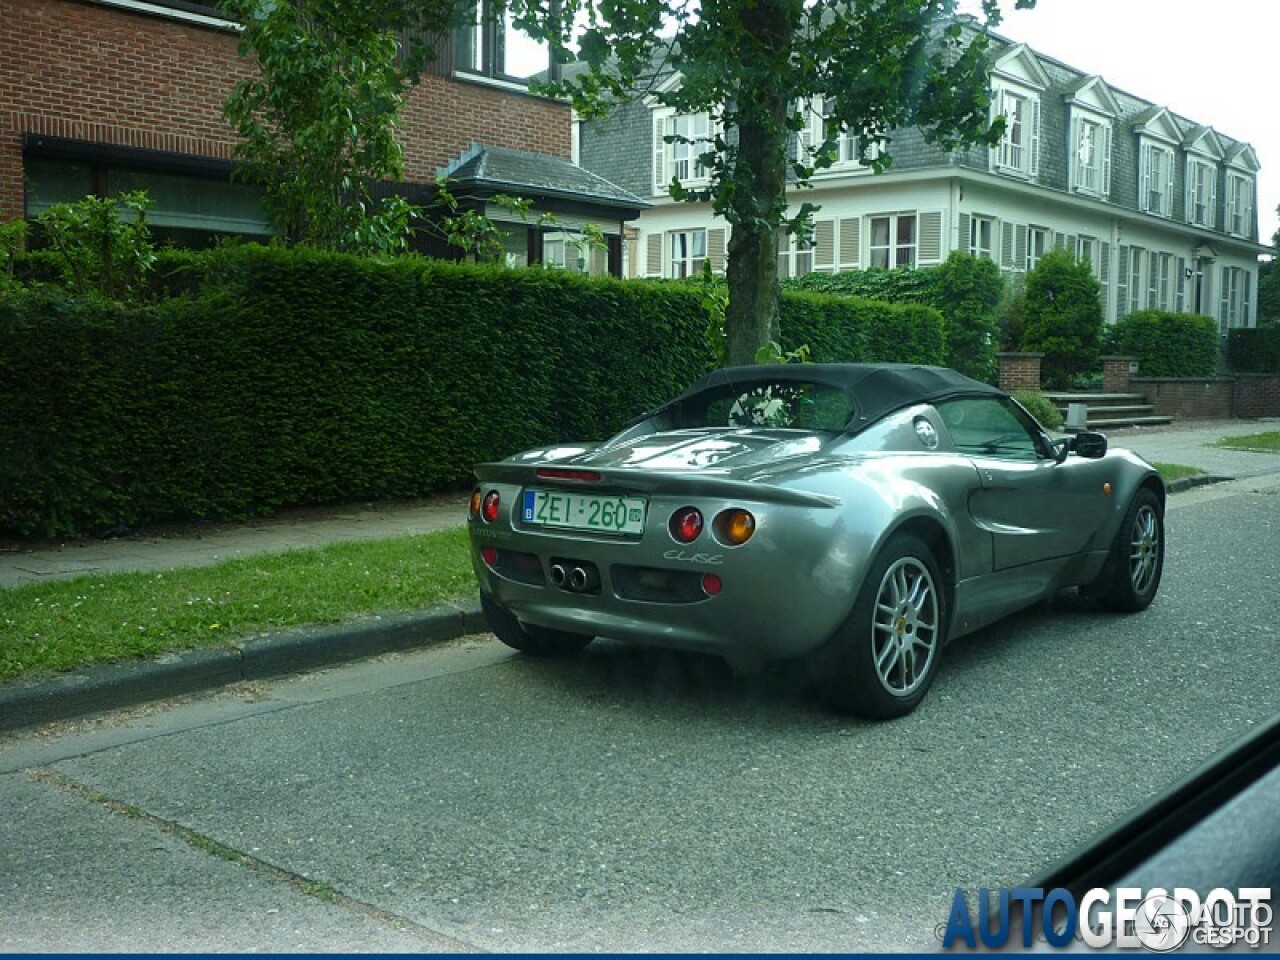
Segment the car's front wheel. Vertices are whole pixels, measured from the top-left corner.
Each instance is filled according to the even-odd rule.
[[[500,641],[512,648],[531,655],[547,657],[564,656],[579,652],[593,640],[592,636],[523,624],[508,610],[483,593],[480,598],[482,611],[492,631]]]
[[[909,714],[922,701],[936,673],[944,641],[947,611],[943,581],[933,552],[921,539],[909,533],[898,533],[886,544],[871,566],[849,616],[816,659],[819,694],[824,702],[834,709],[874,719],[890,719]]]
[[[1149,606],[1156,594],[1162,577],[1164,553],[1164,529],[1162,504],[1151,488],[1143,487],[1135,495],[1113,543],[1106,567],[1092,591],[1103,606],[1121,612],[1138,612]]]

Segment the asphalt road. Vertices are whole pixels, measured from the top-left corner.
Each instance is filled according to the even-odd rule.
[[[956,887],[1000,886],[1033,876],[1280,708],[1280,635],[1275,598],[1280,590],[1280,485],[1213,486],[1177,495],[1168,517],[1169,555],[1162,594],[1146,614],[1117,618],[1070,595],[955,644],[927,701],[912,717],[886,725],[853,722],[821,711],[781,673],[737,679],[716,661],[598,643],[572,662],[541,662],[515,657],[486,635],[416,653],[0,740],[0,950],[336,950],[425,951],[834,950],[929,949]]]

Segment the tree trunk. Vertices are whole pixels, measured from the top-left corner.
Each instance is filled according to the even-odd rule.
[[[791,40],[791,22],[783,1],[763,0],[746,8],[743,18],[747,31],[760,45],[746,53],[745,59],[759,57],[761,62],[751,64],[739,89],[736,107],[738,150],[731,176],[736,185],[726,214],[732,226],[727,269],[728,303],[726,315],[726,362],[730,365],[754,363],[757,350],[780,337],[778,315],[780,288],[777,277],[777,228],[786,209],[786,183],[789,104],[773,71],[779,63],[785,64]]]

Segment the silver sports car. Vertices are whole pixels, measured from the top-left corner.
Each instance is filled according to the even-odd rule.
[[[1069,587],[1080,586],[1111,610],[1139,611],[1152,602],[1163,571],[1165,485],[1150,464],[1092,432],[1054,440],[1017,402],[999,390],[944,368],[893,364],[843,365],[806,364],[740,367],[715,371],[606,441],[545,447],[477,466],[468,522],[483,610],[494,633],[509,646],[537,656],[578,652],[596,636],[717,654],[742,670],[785,659],[806,657],[823,700],[838,709],[878,719],[906,715],[923,700],[947,642]]]

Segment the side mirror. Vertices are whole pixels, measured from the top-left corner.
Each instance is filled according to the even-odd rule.
[[[1056,463],[1060,464],[1065,461],[1071,449],[1071,442],[1069,438],[1064,438],[1056,440],[1048,440],[1048,444],[1052,457]]]
[[[1105,435],[1097,432],[1083,431],[1074,435],[1070,442],[1071,447],[1078,456],[1089,459],[1100,459],[1106,455],[1108,447],[1108,441]]]

